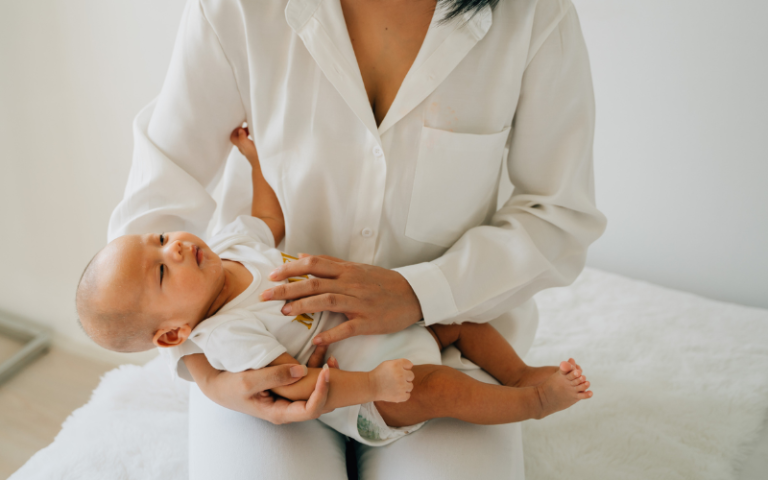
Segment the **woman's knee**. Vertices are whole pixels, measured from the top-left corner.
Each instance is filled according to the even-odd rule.
[[[189,457],[190,479],[224,478],[238,480],[266,478],[279,480],[301,478],[332,480],[346,478],[345,449],[344,437],[316,420],[279,426],[220,406],[207,398],[194,385],[190,394],[189,421]]]
[[[383,447],[358,446],[358,457],[359,479],[364,480],[411,480],[438,479],[442,480],[489,479],[524,480],[522,437],[519,424],[484,426],[471,424],[452,419],[435,419],[417,431]]]

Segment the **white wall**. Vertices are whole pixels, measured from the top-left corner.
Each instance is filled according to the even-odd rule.
[[[595,148],[596,181],[599,207],[608,215],[608,230],[591,250],[589,265],[717,299],[768,308],[768,99],[768,2],[761,0],[704,1],[700,0],[575,0],[592,61],[598,115]]]
[[[768,307],[768,187],[768,158],[758,136],[768,129],[767,59],[768,32],[759,22],[768,17],[768,4],[757,0],[738,0],[730,2],[675,1],[575,0],[591,52],[598,106],[596,157],[598,202],[609,218],[608,231],[591,252],[590,265],[725,300]],[[0,2],[0,163],[0,308],[51,326],[72,345],[84,352],[96,351],[75,324],[74,287],[86,262],[105,242],[108,216],[122,195],[132,150],[131,123],[133,116],[160,91],[184,0],[37,0],[33,2]]]
[[[92,255],[105,244],[108,216],[121,197],[130,164],[132,145],[131,121],[135,113],[159,93],[170,56],[184,0],[141,0],[119,1],[89,0],[37,0],[0,2],[0,210],[0,310],[18,314],[54,328],[65,344],[89,352],[106,352],[90,344],[75,322],[74,292],[81,271]]]

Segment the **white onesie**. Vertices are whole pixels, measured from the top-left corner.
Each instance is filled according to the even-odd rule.
[[[189,381],[193,380],[181,358],[187,354],[204,353],[214,368],[234,372],[266,367],[285,351],[305,365],[314,349],[312,339],[317,333],[335,327],[347,318],[342,314],[326,312],[296,316],[284,316],[281,312],[284,301],[260,301],[259,294],[266,289],[285,282],[274,282],[268,279],[269,273],[282,264],[296,259],[273,248],[274,242],[272,233],[262,220],[249,216],[240,216],[210,239],[208,246],[223,259],[237,261],[247,268],[253,277],[252,283],[239,295],[223,307],[213,316],[200,322],[181,346],[165,349],[176,374]],[[439,348],[431,335],[421,326],[415,325],[395,334],[353,337],[329,346],[327,356],[335,356],[341,368],[350,371],[371,371],[383,361],[406,357],[415,364],[441,364]],[[320,417],[322,421],[338,431],[368,445],[385,445],[419,428],[422,424],[400,428],[388,427],[372,403],[337,409]],[[288,282],[304,280],[302,278],[290,278]]]

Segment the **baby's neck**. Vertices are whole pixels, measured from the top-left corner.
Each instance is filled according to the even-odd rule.
[[[211,317],[225,305],[235,298],[248,288],[253,281],[253,276],[248,269],[238,262],[222,259],[223,275],[223,282],[216,297],[201,321]]]

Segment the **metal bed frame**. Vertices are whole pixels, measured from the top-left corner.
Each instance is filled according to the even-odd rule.
[[[5,382],[29,364],[48,351],[51,343],[51,334],[49,330],[30,321],[22,319],[0,310],[0,335],[22,342],[25,346],[10,358],[0,364],[0,384]]]

